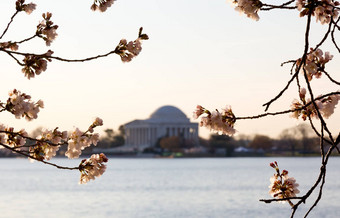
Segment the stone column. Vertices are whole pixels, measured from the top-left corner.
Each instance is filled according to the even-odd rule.
[[[130,131],[129,130],[131,129],[126,128],[126,133],[125,144],[129,144]]]
[[[151,143],[151,127],[149,127],[148,130],[148,141],[147,142],[150,147]]]
[[[136,145],[137,143],[137,139],[136,130],[137,132],[136,128],[133,128],[133,145]]]

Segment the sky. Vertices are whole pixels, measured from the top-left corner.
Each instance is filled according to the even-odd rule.
[[[72,130],[75,126],[85,130],[97,116],[104,120],[104,126],[99,128],[99,133],[108,128],[116,129],[121,125],[136,119],[146,119],[158,108],[164,105],[178,106],[193,122],[192,113],[198,104],[211,110],[220,109],[230,104],[236,116],[256,115],[264,112],[262,105],[277,95],[290,79],[290,66],[280,67],[281,62],[299,58],[303,52],[304,44],[305,19],[299,17],[298,10],[259,12],[260,20],[256,22],[236,12],[231,4],[225,1],[185,0],[160,1],[156,0],[118,0],[104,13],[94,12],[89,9],[93,1],[75,0],[71,1],[61,0],[31,0],[37,4],[37,9],[30,15],[19,13],[3,41],[8,40],[19,40],[32,35],[44,12],[53,12],[52,21],[59,26],[57,39],[47,48],[42,40],[37,39],[20,46],[20,51],[42,53],[50,49],[54,51],[54,55],[71,59],[83,58],[105,53],[115,48],[120,39],[136,40],[139,27],[144,27],[144,31],[151,39],[143,42],[143,51],[129,63],[122,63],[119,57],[115,55],[85,63],[67,63],[54,60],[48,64],[47,71],[29,81],[22,75],[20,66],[6,54],[1,53],[0,63],[2,76],[0,90],[1,101],[6,101],[8,92],[14,88],[31,95],[34,100],[42,99],[45,104],[37,120],[28,122],[23,119],[18,120],[8,113],[1,113],[1,123],[31,131],[38,127],[54,128],[58,127],[63,130]],[[251,135],[262,134],[277,138],[282,130],[303,123],[286,115],[255,120],[238,121],[235,126],[238,135],[243,134]],[[294,98],[298,98],[297,89],[293,84],[281,99],[273,104],[269,111],[279,111],[288,109]],[[2,2],[1,8],[0,31],[4,29],[15,10],[15,0]],[[329,91],[336,91],[338,87],[330,85],[327,79],[312,82],[317,95]],[[317,44],[326,28],[313,20],[311,45]],[[340,80],[340,76],[336,74],[340,69],[337,55],[326,67],[332,73],[334,78]],[[339,130],[340,115],[338,111],[328,120],[330,129],[335,133]],[[210,131],[200,127],[200,137],[209,138]],[[329,42],[321,49],[337,54]]]

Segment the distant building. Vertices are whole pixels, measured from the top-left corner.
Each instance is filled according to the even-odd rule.
[[[198,123],[192,123],[182,111],[176,107],[172,106],[165,106],[158,108],[155,112],[151,114],[149,119],[141,120],[135,120],[128,123],[124,125],[125,129],[125,145],[123,146],[125,149],[134,148],[135,150],[142,151],[144,148],[157,146],[156,145],[159,139],[163,137],[168,137],[175,136],[183,138],[183,139],[192,141],[194,144],[198,144]]]

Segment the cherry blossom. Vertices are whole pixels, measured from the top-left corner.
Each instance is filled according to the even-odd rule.
[[[308,14],[310,9],[311,11],[312,9],[312,15],[316,17],[316,22],[320,21],[321,24],[327,24],[331,22],[331,18],[333,18],[333,20],[337,20],[339,13],[339,8],[335,7],[339,5],[339,1],[325,0],[317,1],[313,1],[313,4],[306,0],[297,0],[296,3],[297,9],[302,12],[300,12],[300,17],[302,17]]]
[[[24,11],[28,14],[31,14],[36,8],[36,4],[32,3],[27,4],[23,4],[25,3],[25,0],[17,0],[16,3],[16,7],[17,11]]]
[[[81,175],[79,183],[81,184],[85,184],[86,183],[90,180],[94,180],[96,177],[100,177],[105,171],[106,170],[106,166],[104,163],[108,162],[108,158],[102,153],[100,154],[93,154],[89,159],[85,159],[80,163],[79,168]]]
[[[197,118],[203,114],[205,110],[201,105],[197,105],[196,109],[193,113],[193,118],[195,119],[199,119]]]
[[[294,111],[291,115],[293,117],[297,119],[301,116],[302,119],[305,120],[310,116],[312,118],[318,118],[318,114],[317,111],[309,98],[307,100],[305,97],[306,93],[306,89],[302,88],[300,91],[300,97],[301,101],[294,99],[291,106],[291,110],[295,110]],[[328,118],[334,113],[335,108],[338,103],[340,99],[340,94],[336,94],[317,100],[314,101],[323,117]],[[318,96],[319,99],[322,96]],[[309,106],[304,106],[307,105]]]
[[[99,134],[97,133],[92,134],[93,132],[93,128],[103,125],[103,120],[97,117],[90,127],[89,127],[87,131],[85,132],[82,131],[77,128],[69,135],[68,144],[68,148],[65,154],[68,158],[78,158],[83,150],[88,147],[92,144],[96,146],[99,140]]]
[[[58,27],[57,25],[53,25],[53,22],[51,21],[52,13],[48,12],[47,13],[43,13],[42,16],[45,19],[37,25],[37,28],[36,35],[43,39],[48,47],[49,46],[50,46],[52,41],[56,38],[58,34],[57,35],[56,31]]]
[[[320,78],[324,69],[325,69],[325,64],[332,60],[333,56],[329,52],[325,52],[324,56],[323,57],[323,52],[320,48],[315,50],[311,48],[309,53],[307,54],[306,61],[304,66],[304,70],[305,70],[309,81],[311,81],[313,77],[318,78]],[[301,64],[301,59],[298,59],[296,63],[296,67],[298,68]]]
[[[145,34],[140,34],[140,35],[136,40],[128,42],[127,41],[126,39],[122,39],[116,49],[117,51],[118,49],[118,55],[120,55],[122,61],[125,62],[130,62],[134,57],[138,56],[142,49],[141,45],[142,41],[143,40],[147,40],[148,38],[149,37]]]
[[[2,48],[7,49],[7,48],[13,51],[17,51],[19,47],[17,43],[9,41],[8,42],[4,42],[0,43],[0,48]]]
[[[31,14],[36,8],[36,4],[32,3],[24,5],[24,6],[23,10],[28,14]]]
[[[230,106],[226,106],[226,107],[222,109],[222,113],[217,110],[211,112],[208,110],[199,105],[198,105],[193,113],[194,118],[196,119],[202,115],[205,114],[207,115],[201,117],[200,125],[201,127],[203,126],[211,130],[222,134],[226,134],[231,136],[235,134],[236,132],[237,131],[233,128],[236,120],[234,115]]]
[[[270,183],[271,183],[268,187],[270,188],[269,193],[272,197],[280,199],[285,198],[296,197],[296,193],[297,194],[301,192],[297,188],[299,185],[293,177],[288,177],[288,171],[284,170],[283,170],[281,174],[277,163],[276,160],[274,163],[270,163],[270,166],[274,168],[276,172],[270,179]],[[283,203],[286,201],[280,201]]]
[[[257,13],[260,9],[262,6],[262,2],[258,0],[235,0],[232,2],[235,6],[235,10],[246,15],[248,17],[257,21],[259,20],[259,17]]]
[[[321,100],[322,104],[322,108],[321,106],[320,111],[325,118],[329,118],[334,112],[335,108],[338,103],[340,99],[340,95],[332,95],[326,98]]]
[[[105,12],[107,9],[108,8],[112,6],[115,0],[94,0],[94,2],[91,6],[91,10],[96,11]]]
[[[44,107],[43,101],[41,100],[40,100],[36,102],[31,101],[31,96],[30,96],[15,89],[13,91],[9,92],[9,97],[6,104],[5,109],[13,114],[14,114],[17,119],[18,119],[25,116],[26,120],[31,121],[32,119],[36,119],[40,109]]]
[[[101,119],[102,118],[96,117],[94,122],[93,123],[94,126],[102,126],[103,124],[103,120]]]
[[[53,51],[49,50],[46,53],[40,56],[36,55],[25,55],[25,56],[24,60],[23,58],[24,66],[22,69],[22,71],[24,74],[28,79],[33,78],[36,76],[34,75],[39,75],[42,73],[40,72],[46,71],[47,67],[47,61],[49,61],[50,63],[51,59],[49,58],[53,53]]]
[[[25,145],[26,141],[26,138],[24,137],[28,136],[28,132],[27,134],[26,130],[22,129],[18,132],[14,134],[14,128],[12,127],[5,127],[2,123],[0,126],[0,132],[3,132],[0,134],[1,136],[1,142],[2,144],[6,144],[10,147],[14,148],[19,147]]]
[[[53,131],[51,130],[46,129],[42,131],[41,135],[38,137],[37,138],[38,140],[36,145],[42,147],[44,159],[49,160],[57,154],[55,153],[59,150],[60,146],[59,142],[60,143],[63,141],[67,141],[67,131],[62,131],[64,132],[59,131],[56,127]]]

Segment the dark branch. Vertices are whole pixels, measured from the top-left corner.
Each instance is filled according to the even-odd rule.
[[[75,170],[79,170],[79,166],[77,167],[66,167],[60,166],[56,164],[48,162],[49,161],[40,160],[30,155],[25,153],[25,152],[17,150],[16,149],[4,144],[0,143],[3,147],[12,151],[19,154],[30,158],[43,163],[49,165],[53,166],[59,169]]]
[[[8,30],[10,26],[13,21],[14,17],[20,12],[18,11],[16,11],[12,16],[9,23],[8,22],[7,26],[4,31],[0,37],[0,39],[2,39],[4,35],[5,35]]]

